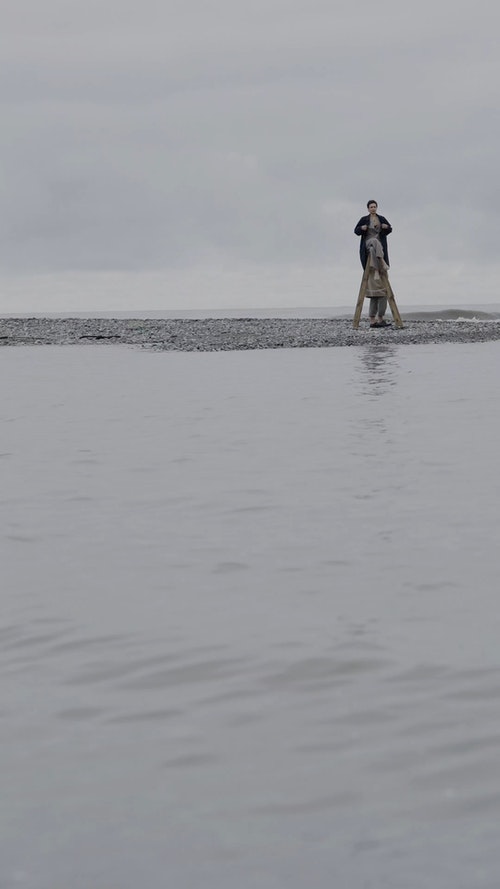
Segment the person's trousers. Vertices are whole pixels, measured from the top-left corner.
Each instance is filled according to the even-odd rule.
[[[369,311],[369,316],[372,317],[376,316],[383,317],[386,311],[387,307],[387,296],[383,296],[381,297],[374,297],[370,298]]]

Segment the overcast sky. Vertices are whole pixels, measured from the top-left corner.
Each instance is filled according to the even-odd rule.
[[[270,297],[258,279],[298,283],[291,304],[326,303],[318,289],[301,295],[302,280],[359,282],[358,242],[352,229],[372,197],[395,227],[389,243],[393,280],[416,301],[457,294],[457,302],[500,302],[496,294],[499,138],[499,7],[490,0],[422,0],[414,5],[397,0],[88,0],[10,0],[2,5],[0,97],[2,101],[0,270],[6,281],[30,280],[33,289],[47,281],[177,281],[163,300],[166,309],[182,301],[197,306],[217,301],[217,272],[230,287],[218,302],[259,304]],[[146,308],[161,304],[160,290],[142,295]],[[75,286],[83,309],[97,301]],[[215,293],[201,293],[206,270]],[[247,283],[238,292],[238,273]]]

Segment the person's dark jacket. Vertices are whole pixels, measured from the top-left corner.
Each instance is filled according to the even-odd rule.
[[[361,237],[360,248],[360,259],[364,269],[366,265],[367,257],[366,238],[367,232],[362,231],[362,226],[369,225],[370,215],[366,215],[360,219],[355,228],[354,233]],[[383,230],[381,229],[379,237],[383,252],[384,258],[388,267],[389,263],[387,244],[387,235],[392,232],[392,227],[384,216],[377,213],[378,218],[381,224],[387,225],[388,229]]]

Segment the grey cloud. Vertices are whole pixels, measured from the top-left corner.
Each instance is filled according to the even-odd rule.
[[[0,139],[3,216],[0,225],[2,267],[15,270],[88,269],[137,269],[195,265],[213,252],[243,262],[352,262],[355,245],[351,231],[369,196],[377,198],[398,232],[400,261],[409,261],[416,248],[435,260],[450,261],[459,250],[474,261],[493,259],[497,196],[496,169],[499,129],[495,92],[498,73],[496,42],[479,15],[482,8],[496,26],[497,13],[481,1],[472,11],[468,3],[436,4],[426,0],[416,8],[393,2],[359,4],[271,0],[240,4],[231,2],[168,4],[111,0],[89,3],[33,2],[8,11],[1,42],[5,76],[0,81],[3,127]]]

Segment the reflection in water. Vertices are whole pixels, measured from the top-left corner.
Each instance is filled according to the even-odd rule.
[[[383,455],[392,442],[391,425],[387,418],[393,417],[393,411],[383,406],[386,398],[396,385],[400,370],[397,345],[377,343],[359,350],[360,361],[356,368],[355,399],[363,405],[361,410],[356,411],[356,418],[352,431],[352,452],[361,457],[372,458],[374,454],[378,454],[378,459],[382,459]]]
[[[360,354],[362,369],[362,393],[378,396],[384,395],[389,388],[396,385],[398,366],[397,358],[398,348],[391,344],[378,344],[361,349]]]

